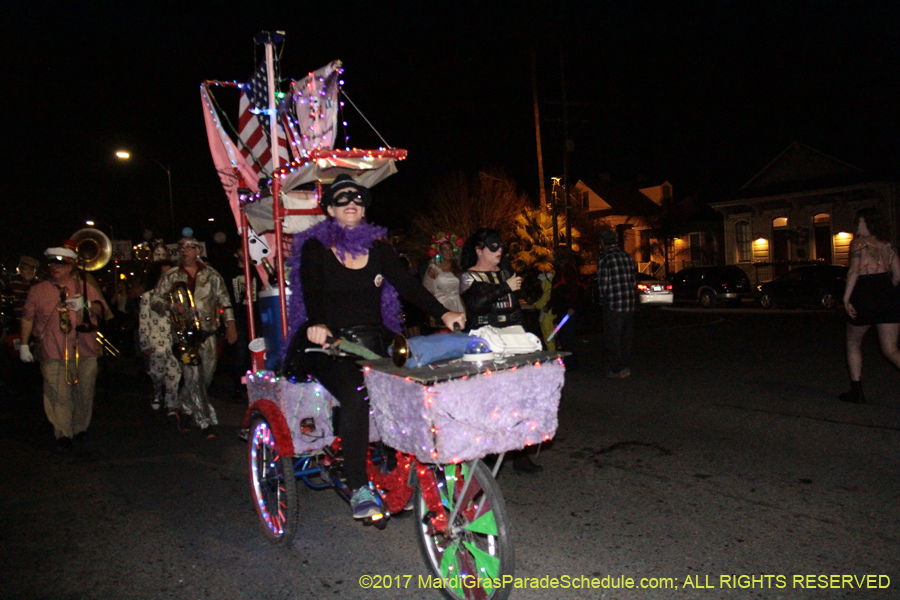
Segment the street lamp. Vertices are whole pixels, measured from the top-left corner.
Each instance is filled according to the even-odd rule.
[[[174,204],[173,200],[172,181],[170,167],[151,157],[141,157],[152,162],[153,162],[165,171],[167,176],[170,210],[170,221],[173,238],[175,237]],[[129,152],[124,150],[119,150],[114,153],[116,157],[121,160],[128,160],[132,157]]]

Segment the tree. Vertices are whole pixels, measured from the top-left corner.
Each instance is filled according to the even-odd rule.
[[[489,169],[471,176],[456,171],[430,190],[426,197],[427,210],[413,216],[408,250],[421,260],[425,257],[432,238],[437,232],[449,232],[465,238],[482,226],[500,229],[506,238],[514,233],[515,218],[529,205],[527,195],[517,192],[516,183],[498,169]]]
[[[672,254],[671,250],[674,245],[674,240],[689,233],[699,231],[715,236],[715,228],[718,220],[716,214],[698,196],[690,196],[679,200],[669,197],[663,198],[660,206],[660,210],[648,218],[652,237],[656,239],[651,245],[653,254],[662,257],[666,275],[670,273],[670,263],[669,258]],[[701,247],[681,251],[682,253],[695,252],[707,253],[707,248]],[[708,259],[714,260],[715,257],[709,256]]]

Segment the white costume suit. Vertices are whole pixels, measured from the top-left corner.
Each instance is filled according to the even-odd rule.
[[[149,372],[154,388],[154,398],[157,402],[164,397],[165,405],[168,410],[175,410],[177,406],[177,397],[178,387],[181,377],[181,368],[172,353],[171,322],[169,312],[161,315],[151,309],[151,303],[155,294],[154,289],[144,293],[141,297],[139,313],[139,346],[142,353],[149,353]]]
[[[235,321],[231,301],[223,277],[212,268],[202,263],[198,263],[198,268],[192,293],[205,339],[201,344],[199,352],[201,363],[199,367],[181,364],[184,383],[178,399],[179,409],[186,414],[193,415],[196,424],[202,429],[218,423],[215,410],[208,400],[206,393],[215,373],[217,359],[216,354],[216,339],[215,332],[219,325],[219,310],[223,311],[225,321]],[[160,315],[164,314],[168,308],[168,294],[176,282],[185,282],[191,290],[188,273],[180,267],[169,271],[162,276],[155,290],[155,296],[151,302],[151,307]]]

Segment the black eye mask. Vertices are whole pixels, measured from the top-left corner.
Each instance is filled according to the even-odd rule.
[[[346,206],[352,203],[365,208],[368,204],[364,196],[360,191],[352,188],[348,188],[350,189],[342,190],[332,198],[332,203],[334,206],[341,207]]]
[[[489,235],[484,242],[484,248],[492,252],[496,252],[503,247],[502,237],[495,235]]]

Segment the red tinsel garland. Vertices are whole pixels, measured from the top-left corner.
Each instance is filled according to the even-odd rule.
[[[413,492],[413,488],[410,484],[409,471],[413,460],[410,455],[397,453],[397,467],[388,473],[383,473],[379,467],[372,464],[371,460],[367,461],[367,474],[370,480],[383,495],[385,502],[390,513],[397,514],[402,511],[407,504]]]
[[[293,442],[290,429],[278,405],[270,400],[263,399],[253,402],[250,406],[245,416],[244,427],[249,427],[249,423],[254,413],[259,413],[266,419],[273,434],[278,452],[284,456],[294,456],[294,451]]]

